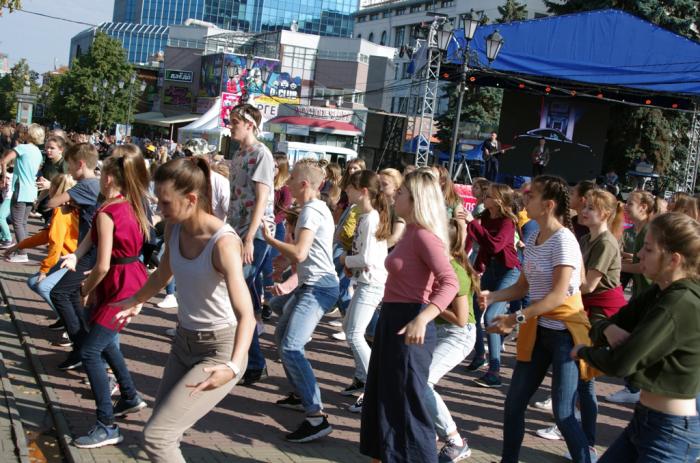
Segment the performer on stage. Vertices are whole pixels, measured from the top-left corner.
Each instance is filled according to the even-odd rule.
[[[497,134],[494,130],[491,134],[490,138],[483,143],[482,148],[482,155],[484,162],[483,177],[492,182],[496,182],[498,177],[499,167],[498,153],[501,149],[501,145],[497,138]]]
[[[548,164],[550,160],[550,151],[546,145],[546,141],[544,137],[540,137],[538,144],[531,153],[532,171],[532,176],[533,178],[544,174],[544,169]]]

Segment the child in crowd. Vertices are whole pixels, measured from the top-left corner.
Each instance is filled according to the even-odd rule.
[[[459,289],[455,298],[447,309],[435,319],[437,341],[430,367],[426,397],[426,405],[433,418],[438,438],[445,442],[439,453],[439,463],[447,463],[456,462],[469,457],[471,453],[467,440],[461,436],[453,419],[446,405],[434,387],[440,379],[463,361],[472,350],[476,339],[476,322],[473,307],[473,298],[479,291],[479,278],[469,262],[465,249],[466,231],[456,218],[448,222],[448,232],[450,243],[451,264],[459,283]]]
[[[289,189],[297,204],[302,207],[296,227],[294,243],[286,243],[276,239],[268,226],[262,228],[267,242],[296,265],[298,285],[284,308],[283,313],[278,321],[275,336],[280,357],[288,380],[294,391],[286,398],[276,401],[279,406],[305,411],[306,417],[298,428],[285,438],[292,442],[308,442],[330,434],[332,429],[323,410],[319,388],[311,366],[304,353],[304,348],[320,320],[334,305],[338,299],[338,280],[333,262],[332,248],[333,224],[331,212],[325,203],[318,198],[318,192],[325,173],[314,161],[300,161],[295,164],[288,182]]]
[[[384,263],[388,252],[387,241],[391,234],[390,208],[387,197],[381,192],[378,174],[368,170],[362,170],[350,176],[346,190],[350,204],[358,208],[358,223],[351,252],[339,258],[348,273],[352,275],[350,284],[353,288],[353,294],[346,313],[343,327],[355,361],[355,371],[352,383],[341,392],[344,396],[363,392],[366,379],[371,351],[365,337],[365,333],[384,294],[384,287],[387,275]],[[363,404],[361,396],[352,408],[359,410]]]
[[[37,208],[43,216],[47,224],[52,215],[52,210],[45,207],[45,203],[50,196],[48,192],[51,182],[56,176],[68,173],[68,167],[63,155],[66,146],[66,142],[61,136],[51,135],[46,139],[45,146],[45,159],[41,168],[41,175],[37,180],[37,186],[40,191],[39,197],[37,199]]]
[[[50,295],[52,303],[62,320],[69,338],[73,344],[73,348],[67,359],[57,366],[62,370],[70,370],[81,366],[80,348],[87,331],[87,326],[81,301],[80,289],[87,272],[94,267],[96,259],[96,248],[92,245],[83,247],[80,258],[75,265],[75,271],[65,273],[52,289]],[[87,143],[79,143],[70,147],[64,154],[70,175],[76,180],[77,184],[64,193],[50,198],[47,204],[47,208],[56,208],[70,201],[79,211],[79,226],[78,240],[79,246],[87,238],[86,242],[92,244],[89,235],[93,217],[97,208],[100,183],[94,172],[98,159],[98,154],[94,145]]]
[[[114,420],[146,407],[146,403],[139,396],[117,341],[118,332],[124,327],[113,319],[120,309],[112,303],[134,296],[147,280],[146,268],[139,259],[144,240],[150,228],[142,200],[148,189],[149,173],[139,148],[131,144],[117,146],[103,163],[100,181],[100,191],[105,200],[95,214],[89,235],[81,242],[79,249],[63,258],[67,268],[74,270],[79,259],[92,248],[96,247],[96,259],[94,267],[79,289],[89,315],[89,332],[85,335],[80,352],[97,407],[97,418],[95,426],[85,435],[74,440],[74,445],[80,448],[95,448],[119,443],[124,439]],[[116,404],[112,405],[109,379],[104,363],[105,360],[116,376],[121,397]]]

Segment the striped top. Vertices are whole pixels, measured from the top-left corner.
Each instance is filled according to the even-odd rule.
[[[543,243],[535,245],[540,232],[532,234],[526,242],[524,261],[524,273],[529,285],[529,292],[532,302],[539,301],[552,291],[553,283],[553,273],[556,266],[568,266],[573,268],[567,291],[567,297],[580,291],[582,256],[579,245],[574,234],[568,228],[561,228]],[[538,325],[548,328],[562,330],[566,329],[565,325],[561,322],[547,319],[545,314],[538,319]]]

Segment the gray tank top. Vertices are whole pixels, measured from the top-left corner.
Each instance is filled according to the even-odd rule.
[[[215,243],[222,236],[229,233],[238,236],[231,226],[227,224],[221,227],[209,240],[200,254],[195,259],[187,259],[180,254],[180,224],[174,224],[169,242],[170,260],[170,265],[176,281],[176,296],[178,303],[178,321],[180,326],[190,331],[213,331],[229,327],[236,326],[237,322],[233,311],[224,277],[213,267],[212,256]]]

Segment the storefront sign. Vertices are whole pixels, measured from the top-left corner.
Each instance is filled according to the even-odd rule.
[[[327,119],[345,122],[352,122],[352,118],[354,113],[352,110],[344,110],[340,109],[311,106],[297,106],[294,111],[300,116],[321,119]]]
[[[193,80],[193,72],[189,71],[175,70],[171,70],[165,69],[165,80],[178,82],[191,83]]]

